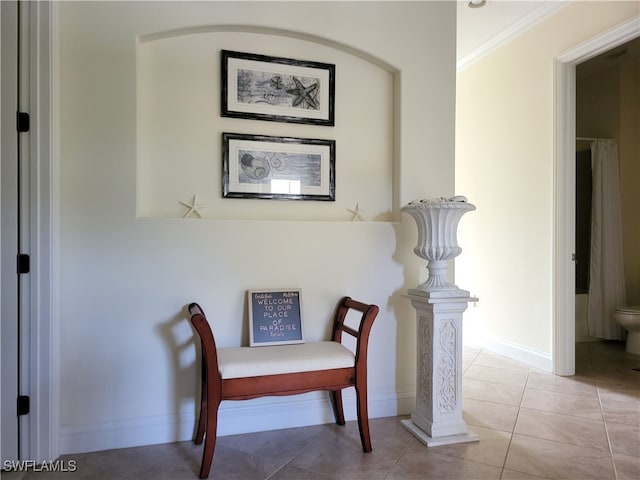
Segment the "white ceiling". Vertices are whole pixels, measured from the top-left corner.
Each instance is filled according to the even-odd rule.
[[[502,44],[533,25],[545,17],[552,14],[569,4],[571,1],[551,0],[486,0],[486,4],[479,8],[470,8],[467,1],[457,1],[457,50],[458,68],[462,67]]]

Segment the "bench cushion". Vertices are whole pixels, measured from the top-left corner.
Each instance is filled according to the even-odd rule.
[[[326,341],[301,344],[255,347],[224,348],[218,349],[218,366],[223,379],[251,377],[268,375],[353,367],[355,363],[355,356],[351,351],[341,344],[333,341]]]

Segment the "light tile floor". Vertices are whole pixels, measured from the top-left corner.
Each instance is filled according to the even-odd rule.
[[[508,480],[559,479],[640,480],[640,356],[626,355],[620,342],[578,343],[576,350],[577,375],[570,377],[558,377],[480,349],[465,347],[463,385],[465,418],[471,430],[481,438],[478,443],[426,448],[403,428],[396,417],[370,420],[374,452],[362,454],[355,421],[344,426],[326,425],[223,437],[219,438],[210,478],[214,480],[328,480],[495,479]],[[74,473],[2,473],[3,480],[94,479],[100,480],[133,479],[196,479],[202,450],[190,442],[178,443],[63,456],[62,461],[76,461],[77,469]]]

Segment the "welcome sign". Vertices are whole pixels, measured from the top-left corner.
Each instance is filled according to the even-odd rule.
[[[302,331],[300,300],[301,289],[290,289],[288,290],[249,290],[248,295],[248,300],[250,331],[250,346],[258,346],[285,344],[304,343]]]

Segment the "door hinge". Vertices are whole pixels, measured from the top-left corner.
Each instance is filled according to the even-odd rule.
[[[17,273],[20,274],[25,274],[30,272],[30,256],[27,254],[18,254],[17,257]]]
[[[16,114],[16,128],[19,133],[30,132],[30,115],[25,112],[19,112],[19,110]]]
[[[30,397],[25,395],[20,395],[17,399],[17,415],[19,416],[26,415],[30,413]]]

